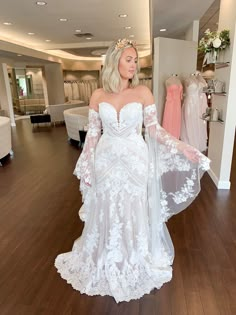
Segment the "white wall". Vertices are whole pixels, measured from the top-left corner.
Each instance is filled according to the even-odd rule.
[[[163,121],[162,120],[163,113],[165,102],[166,93],[165,84],[166,79],[174,73],[178,74],[181,80],[187,76],[196,71],[197,55],[197,43],[192,41],[179,40],[159,37],[154,39],[154,52],[153,75],[153,92],[158,109],[159,122]]]
[[[212,161],[211,166],[211,170],[209,173],[216,185],[220,189],[229,189],[231,184],[230,181],[230,176],[232,159],[234,142],[236,119],[236,91],[235,87],[236,83],[236,11],[236,4],[235,0],[221,0],[219,23],[219,31],[226,29],[230,29],[231,47],[220,57],[220,61],[230,61],[230,67],[216,69],[215,74],[215,78],[222,80],[226,83],[227,96],[214,96],[213,103],[213,107],[218,108],[221,112],[225,124],[211,123],[210,127],[209,148],[208,153],[209,157]]]
[[[76,80],[90,80],[95,79],[99,80],[99,71],[80,71],[76,70],[78,71],[65,71],[63,72],[64,80],[69,80],[67,81]]]
[[[15,126],[15,122],[13,109],[13,105],[11,91],[10,84],[8,76],[7,64],[3,63],[0,63],[0,99],[1,109],[3,109],[6,113],[7,116],[10,117],[11,125],[14,126]]]
[[[102,61],[103,60],[95,61],[76,60],[62,59],[61,62],[63,70],[69,70],[74,71],[78,70],[83,71],[90,71],[97,70],[99,71],[101,69]],[[148,67],[152,65],[152,57],[153,56],[149,55],[148,56],[140,58],[139,59],[139,63],[141,68],[143,68]]]
[[[190,26],[189,27],[185,34],[185,40],[198,42],[199,34],[199,20],[194,20]]]
[[[63,75],[62,68],[60,64],[46,64],[44,68],[44,73],[43,73],[47,87],[48,104],[61,104],[65,102],[64,85]],[[47,99],[46,102],[47,104]]]

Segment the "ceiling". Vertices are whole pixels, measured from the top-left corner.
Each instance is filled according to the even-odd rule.
[[[211,18],[217,18],[217,9],[219,13],[219,0],[206,0],[202,1],[196,0],[150,0],[150,11],[149,8],[149,0],[132,0],[128,1],[122,0],[118,1],[112,0],[44,0],[48,3],[43,6],[36,5],[36,1],[28,0],[9,0],[0,2],[0,57],[9,53],[1,48],[1,42],[10,42],[30,48],[45,52],[50,55],[54,55],[71,59],[90,58],[97,58],[105,52],[112,40],[124,37],[134,39],[140,52],[144,55],[150,54],[152,38],[160,36],[175,38],[183,38],[184,34],[191,24],[193,20],[197,20],[204,16],[204,14],[207,10],[208,16],[200,24],[200,31],[205,29],[210,22]],[[91,39],[86,39],[88,35],[80,37],[83,33],[91,33]],[[118,14],[127,14],[127,18],[120,18]],[[160,32],[160,28],[166,28],[167,32]],[[59,21],[60,18],[67,18],[65,22]],[[13,24],[11,25],[4,25],[5,21]],[[14,58],[15,54],[11,53],[10,58]],[[35,33],[31,36],[27,33]],[[131,27],[129,30],[124,27]]]
[[[202,1],[196,0],[153,0],[153,24],[153,38],[161,36],[179,39],[184,38],[186,30],[190,27],[191,23],[195,20],[200,20],[208,9],[215,2],[212,0],[206,0]],[[164,34],[159,30],[165,27],[167,30]]]

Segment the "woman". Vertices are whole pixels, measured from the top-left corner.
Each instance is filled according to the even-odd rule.
[[[114,297],[117,302],[137,299],[155,288],[159,288],[172,277],[172,264],[174,256],[173,246],[165,223],[171,216],[187,207],[200,191],[199,181],[202,174],[209,166],[209,160],[194,148],[181,142],[168,134],[157,122],[156,109],[153,96],[148,88],[138,85],[138,55],[135,46],[131,41],[124,39],[112,44],[107,53],[102,76],[103,88],[95,91],[90,99],[89,127],[84,148],[77,163],[74,173],[79,179],[84,202],[83,217],[85,225],[82,235],[74,244],[72,251],[60,255],[56,258],[55,265],[62,277],[76,289],[89,295],[109,295]],[[142,136],[143,121],[145,126],[145,142]]]

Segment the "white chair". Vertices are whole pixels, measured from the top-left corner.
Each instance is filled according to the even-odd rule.
[[[62,122],[64,121],[64,117],[63,112],[68,109],[73,108],[75,108],[83,106],[83,107],[86,105],[84,101],[79,101],[79,100],[75,103],[76,102],[61,104],[47,105],[46,110],[43,112],[49,114],[51,117],[51,122],[55,124],[57,122]]]
[[[11,154],[13,154],[12,150],[11,131],[10,118],[1,116],[0,119],[0,159],[4,158],[6,156],[10,153]],[[1,166],[1,162],[0,164]]]
[[[64,115],[67,132],[69,139],[74,139],[72,140],[80,141],[79,130],[84,130],[84,125],[85,127],[88,123],[88,118],[89,106],[83,106],[85,107],[80,107],[68,109],[64,111]]]

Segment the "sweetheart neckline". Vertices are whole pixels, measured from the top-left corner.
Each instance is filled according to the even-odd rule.
[[[111,103],[107,102],[103,101],[105,102],[101,102],[98,104],[100,108],[101,103],[102,104],[107,104],[114,109],[118,116],[119,114],[120,116],[121,111],[126,107],[131,104],[138,104],[142,106],[143,107],[142,103],[140,102],[135,102],[135,101],[127,103],[123,106],[121,107],[119,111],[117,111],[117,110]]]
[[[116,114],[116,119],[119,126],[120,123],[120,118],[122,110],[128,106],[128,105],[135,104],[141,105],[143,107],[142,103],[138,102],[130,102],[126,104],[118,111],[117,110],[111,103],[107,102],[102,102],[98,104],[99,106],[99,111],[100,109],[100,105],[103,104],[108,104],[112,109],[113,107],[113,109]]]

